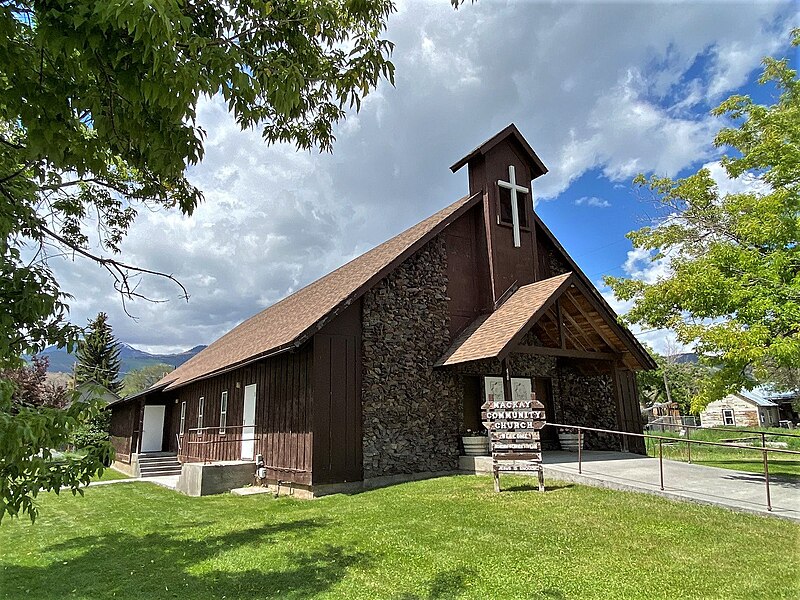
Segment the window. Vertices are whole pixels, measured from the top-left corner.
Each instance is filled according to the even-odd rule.
[[[759,412],[760,420],[763,425],[766,421],[766,420],[764,412],[760,411]]]
[[[198,405],[198,411],[197,424],[198,434],[202,436],[203,421],[204,401],[204,397],[200,397]]]
[[[509,224],[513,224],[511,201],[511,190],[498,186],[500,205],[499,217],[501,223]],[[528,194],[517,192],[517,199],[518,211],[520,223],[520,227],[524,228],[528,228],[527,213],[526,208],[527,204]]]
[[[180,421],[180,427],[179,431],[181,436],[184,435],[185,430],[186,412],[186,401],[181,402]]]
[[[221,396],[220,411],[219,434],[224,435],[226,432],[227,408],[228,398],[228,391],[223,391]]]
[[[723,422],[724,425],[735,425],[735,421],[734,410],[729,408],[727,408],[722,410]]]

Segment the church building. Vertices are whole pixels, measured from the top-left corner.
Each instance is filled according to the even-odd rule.
[[[112,404],[112,437],[118,465],[130,467],[150,453],[174,453],[182,464],[212,464],[243,460],[252,475],[254,461],[261,458],[263,481],[293,486],[314,495],[458,469],[461,433],[481,429],[480,407],[487,393],[528,396],[535,391],[550,422],[642,433],[635,371],[655,367],[655,363],[533,210],[533,184],[547,169],[513,123],[454,164],[452,172],[468,167],[469,193],[430,217],[241,323],[146,391]],[[634,438],[587,433],[585,448],[641,451]],[[548,426],[541,432],[544,452],[560,447],[556,430]],[[510,377],[515,385],[503,387],[503,377]]]

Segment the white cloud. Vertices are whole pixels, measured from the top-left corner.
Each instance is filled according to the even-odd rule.
[[[478,2],[454,11],[446,1],[404,3],[391,19],[387,37],[395,42],[396,87],[384,84],[364,102],[361,113],[339,125],[333,155],[299,152],[286,145],[266,146],[257,131],[240,132],[220,101],[202,101],[198,121],[208,132],[205,160],[190,171],[190,178],[205,191],[206,200],[192,217],[143,211],[123,248],[126,261],[174,274],[189,287],[190,303],[178,301],[175,287],[154,279],[143,281],[141,291],[173,299],[165,304],[136,303],[131,310],[141,318],[135,323],[125,317],[105,275],[96,267],[78,262],[54,262],[56,273],[76,299],[72,303],[72,317],[81,324],[99,310],[108,311],[119,337],[141,347],[187,347],[208,342],[248,316],[460,197],[468,190],[465,171],[453,176],[447,166],[510,122],[515,122],[551,171],[535,183],[537,199],[554,198],[589,169],[600,169],[609,178],[622,181],[641,170],[671,175],[699,160],[712,162],[716,154],[710,142],[717,123],[703,113],[710,95],[728,93],[758,67],[761,56],[789,40],[786,32],[796,19],[791,3],[694,4],[581,3],[575,4]],[[704,73],[691,68],[701,57],[712,57]],[[639,256],[629,266],[650,274]]]
[[[575,200],[574,204],[579,206],[584,205],[591,207],[604,208],[610,207],[611,203],[607,200],[595,197],[584,196]]]
[[[764,194],[769,193],[769,186],[764,182],[747,173],[735,179],[730,178],[722,165],[719,161],[712,161],[702,166],[709,171],[712,178],[716,184],[719,195],[723,196],[731,194],[736,194],[753,193]]]

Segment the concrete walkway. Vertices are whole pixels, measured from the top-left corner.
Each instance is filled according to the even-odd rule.
[[[90,482],[87,487],[91,487],[138,482],[147,482],[162,486],[173,490],[177,489],[178,475],[174,475],[170,476],[165,476],[130,478]]]
[[[800,522],[800,483],[771,478],[770,485],[772,512],[768,511],[766,505],[766,490],[763,475],[758,474],[667,460],[663,460],[664,490],[659,489],[659,459],[626,453],[590,451],[583,452],[582,474],[578,474],[578,453],[547,451],[543,453],[544,477],[581,484],[620,490],[649,493],[671,499],[725,507],[731,510],[787,519]],[[470,468],[468,457],[461,457],[462,470],[477,472],[491,472],[491,457],[475,457],[474,467]]]

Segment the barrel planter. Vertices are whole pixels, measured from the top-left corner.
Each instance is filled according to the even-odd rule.
[[[465,456],[485,456],[489,454],[489,440],[488,436],[461,436]]]
[[[572,452],[577,452],[579,447],[579,437],[578,433],[559,433],[558,436],[560,445],[562,450]],[[581,449],[583,448],[584,439],[580,439]]]

